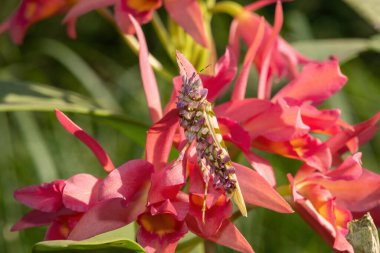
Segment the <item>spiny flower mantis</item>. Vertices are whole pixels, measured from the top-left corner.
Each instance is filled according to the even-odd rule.
[[[177,52],[177,60],[181,69],[182,81],[182,87],[179,93],[177,107],[179,111],[180,121],[180,126],[184,129],[186,137],[188,141],[187,147],[195,141],[198,160],[198,163],[201,169],[205,183],[205,190],[202,211],[202,221],[205,222],[206,202],[208,184],[211,177],[215,187],[223,189],[229,198],[232,198],[235,203],[238,207],[243,216],[247,216],[247,212],[245,204],[233,166],[226,146],[223,140],[218,123],[212,108],[212,104],[207,101],[207,89],[203,89],[201,81],[195,70],[189,78],[188,72],[185,68],[183,61],[187,60]],[[187,61],[185,65],[190,65]]]

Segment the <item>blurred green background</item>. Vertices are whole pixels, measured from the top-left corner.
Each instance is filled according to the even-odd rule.
[[[72,119],[100,142],[117,166],[128,160],[143,157],[145,132],[150,123],[140,76],[137,57],[126,45],[115,29],[97,13],[93,12],[79,19],[77,27],[78,37],[75,41],[68,38],[65,29],[61,24],[62,16],[52,18],[31,27],[22,46],[16,46],[10,40],[8,35],[0,35],[0,252],[29,252],[33,244],[43,239],[44,228],[31,229],[17,233],[9,232],[10,226],[29,210],[13,200],[13,191],[23,186],[45,182],[58,178],[66,178],[81,172],[104,176],[102,168],[87,148],[63,129],[56,120],[52,109],[57,106],[76,113],[68,114]],[[308,56],[323,59],[334,53],[342,62],[342,72],[350,78],[343,90],[322,106],[341,109],[345,120],[352,124],[365,120],[379,111],[380,81],[380,17],[380,0],[362,1],[297,0],[284,4],[284,26],[280,34]],[[279,214],[256,207],[250,214],[248,219],[237,219],[238,226],[257,252],[332,252],[329,248],[296,214],[288,215]],[[172,85],[170,77],[176,75],[177,68],[159,44],[151,24],[143,26],[146,35],[150,52],[166,67],[169,75],[157,75],[163,103],[168,101]],[[223,14],[217,14],[211,22],[219,56],[225,51],[231,18]],[[380,172],[380,138],[378,134],[372,141],[361,148],[363,155],[363,167]],[[270,159],[275,168],[279,184],[285,183],[286,172],[295,172],[300,163],[271,155]],[[11,0],[0,0],[0,21],[5,20],[16,7],[19,1]],[[253,70],[250,76],[248,95],[254,96],[257,75]],[[274,9],[272,5],[258,11],[272,23]],[[217,252],[232,252],[225,248],[218,246]],[[105,117],[110,111],[117,112],[112,118]],[[161,9],[158,14],[164,19],[166,15]],[[41,88],[40,84],[48,84],[50,88]],[[252,1],[237,1],[245,5]]]

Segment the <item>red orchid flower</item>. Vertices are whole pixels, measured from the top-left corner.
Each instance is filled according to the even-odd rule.
[[[374,211],[374,216],[379,216],[377,208],[380,203],[380,175],[374,173],[366,169],[362,168],[360,158],[362,154],[358,153],[347,157],[342,164],[331,170],[318,171],[311,167],[307,166],[303,166],[297,173],[294,180],[289,175],[289,179],[291,183],[294,206],[299,214],[338,252],[353,252],[352,247],[345,238],[347,231],[347,223],[353,219],[353,213],[360,213],[370,211]]]
[[[59,13],[65,12],[71,7],[75,5],[79,0],[22,0],[20,5],[14,14],[6,21],[0,25],[0,34],[10,29],[11,36],[13,41],[17,44],[21,44],[23,41],[26,32],[30,26],[42,20],[46,19]],[[70,36],[73,36],[73,24],[69,22],[68,32]]]
[[[66,180],[57,180],[39,185],[30,186],[19,189],[15,191],[15,199],[24,204],[34,209],[22,218],[12,227],[12,231],[16,231],[31,227],[37,226],[50,225],[45,237],[47,240],[60,239],[66,239],[74,228],[85,212],[89,211],[98,201],[99,187],[102,180],[88,174],[77,174]],[[59,121],[66,130],[78,138],[90,148],[106,171],[110,171],[114,168],[112,163],[107,154],[97,142],[74,123],[65,115],[60,111],[56,109],[56,115]]]
[[[86,13],[94,10],[111,6],[114,6],[115,19],[117,24],[124,33],[131,34],[135,33],[135,27],[128,16],[132,16],[140,24],[148,23],[152,18],[153,13],[162,5],[162,0],[150,0],[146,1],[134,0],[83,0],[72,8],[64,19],[64,22],[74,22],[80,16]],[[164,6],[172,19],[176,22],[200,44],[207,48],[208,44],[207,36],[199,3],[195,0],[164,0]]]

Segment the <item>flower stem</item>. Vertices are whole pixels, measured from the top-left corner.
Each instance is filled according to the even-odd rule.
[[[126,43],[137,56],[139,52],[139,44],[135,37],[131,35],[124,34],[116,24],[111,12],[109,10],[105,9],[101,9],[97,11],[100,15],[113,25]],[[164,78],[171,81],[173,75],[166,71],[162,64],[153,56],[149,53],[149,62],[152,66],[154,70],[158,73]]]
[[[215,13],[225,13],[231,15],[232,17],[236,17],[237,16],[244,11],[242,6],[239,4],[235,2],[231,1],[223,1],[215,4],[214,7],[210,8],[209,11]]]
[[[175,50],[174,46],[171,41],[169,34],[166,28],[162,22],[158,14],[156,13],[153,14],[152,24],[162,45],[166,51],[170,58],[175,59]]]

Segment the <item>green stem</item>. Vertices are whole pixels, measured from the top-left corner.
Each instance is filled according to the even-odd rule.
[[[172,80],[173,75],[166,71],[162,64],[152,55],[149,52],[148,60],[149,58],[149,62],[153,68],[155,70],[162,75],[165,79],[170,80]],[[136,38],[132,35],[130,35],[122,34],[124,41],[131,49],[137,56],[139,53],[140,46]]]
[[[239,4],[235,2],[231,1],[223,1],[215,4],[214,7],[210,8],[209,11],[213,13],[225,13],[230,15],[233,17],[235,17],[239,15],[243,11],[243,7]]]
[[[175,51],[174,45],[173,44],[171,40],[168,32],[166,28],[162,22],[158,14],[156,13],[153,14],[152,24],[162,45],[166,51],[170,58],[174,59]]]
[[[111,13],[106,9],[101,9],[97,12],[115,27],[118,32],[122,37],[126,43],[137,56],[139,53],[139,44],[135,37],[132,35],[127,35],[122,32],[115,22],[113,17]],[[163,66],[155,57],[150,54],[149,55],[149,62],[152,66],[154,70],[167,80],[172,80],[173,75],[169,73],[165,70]]]

